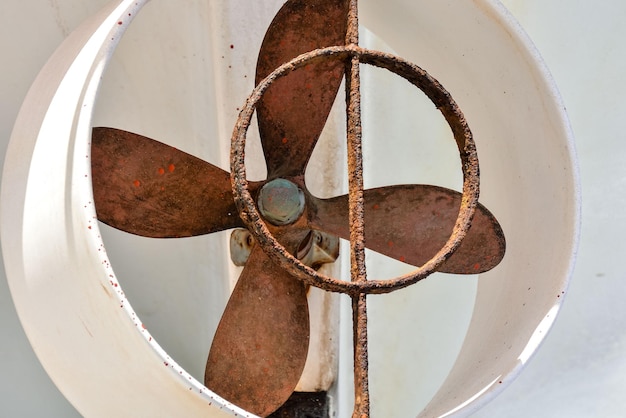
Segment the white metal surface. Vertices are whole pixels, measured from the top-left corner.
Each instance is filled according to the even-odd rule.
[[[501,8],[481,2],[468,3],[465,8],[433,2],[395,2],[384,5],[363,1],[363,22],[401,55],[423,65],[450,89],[468,116],[477,138],[483,173],[483,202],[502,220],[510,248],[504,265],[478,280],[470,279],[459,285],[459,278],[442,278],[436,283],[372,306],[381,316],[374,332],[383,331],[380,348],[373,347],[374,365],[389,359],[389,350],[398,350],[398,357],[414,355],[410,368],[400,366],[388,382],[377,377],[374,397],[392,399],[390,416],[414,415],[435,395],[424,416],[438,415],[454,409],[478,393],[495,392],[512,378],[534,348],[535,336],[551,323],[567,276],[576,227],[575,177],[567,138],[569,134],[553,89],[519,31]],[[208,5],[195,4],[176,13],[161,4],[144,20],[147,33],[158,17],[167,21],[160,28],[172,29],[166,34],[156,32],[157,46],[138,45],[141,35],[131,39],[104,84],[115,92],[103,95],[95,120],[125,124],[160,139],[183,137],[186,148],[201,156],[224,156],[225,146],[211,137],[228,138],[229,122],[241,100],[232,91],[246,91],[251,82],[254,55],[236,52],[245,41],[245,50],[258,50],[258,33],[273,15],[272,10],[253,10],[243,16],[215,3]],[[166,269],[165,275],[220,274],[226,269],[199,259],[205,251],[219,251],[217,242],[191,241],[182,244],[187,251],[174,248],[174,244],[145,244],[141,251],[132,254],[134,242],[111,232],[113,265],[131,274],[141,262],[155,264],[154,271]],[[162,287],[161,297],[175,288],[199,286],[193,279],[185,278],[175,286],[145,277],[129,285],[135,293],[129,297],[134,306],[140,305],[158,329],[160,322],[179,324],[195,315],[178,312],[187,295],[178,289],[173,297],[160,300],[142,300],[146,287]],[[161,326],[159,339],[189,371],[198,367],[191,358],[204,347],[189,349],[180,346],[194,331],[194,325],[183,331]],[[54,300],[53,291],[65,292],[60,282],[44,284],[30,307],[53,306],[42,313],[51,324],[64,315],[60,301],[76,302],[76,297]],[[405,174],[412,181],[454,185],[455,178],[431,168]],[[63,177],[61,173],[46,177],[58,165],[45,159],[64,151],[52,148],[38,160],[40,187]],[[193,33],[206,18],[222,30],[223,36],[205,45],[205,33]],[[404,137],[412,125],[380,131],[392,140]],[[72,397],[85,412],[94,398],[79,392]],[[225,297],[224,291],[211,299],[217,306],[203,308],[202,314],[215,314]],[[372,95],[372,115],[385,110],[385,100]],[[406,336],[409,325],[421,333],[406,341],[388,338],[392,335]],[[452,311],[446,319],[416,321],[415,317],[426,311],[438,318]],[[196,95],[196,89],[205,84],[217,91],[213,96]],[[76,226],[70,222],[52,227],[55,238],[66,226],[71,232]],[[141,67],[142,58],[153,58],[161,68]],[[441,346],[423,345],[424,335],[440,339]],[[260,18],[261,24],[245,30],[242,20]],[[5,238],[3,246],[11,258],[22,249],[8,245]],[[64,13],[56,2],[56,22],[62,27]],[[131,310],[129,317],[118,319],[135,332]],[[429,365],[427,377],[415,383],[415,377]],[[40,353],[50,347],[46,342],[33,343]],[[156,302],[163,302],[164,312],[150,312]],[[55,217],[35,215],[38,222],[49,223]],[[144,116],[164,104],[159,117]],[[382,183],[387,169],[373,171]],[[433,23],[432,15],[447,16],[446,21]],[[418,299],[432,306],[414,310]],[[81,324],[75,322],[76,335],[85,335]],[[151,357],[138,362],[152,370]],[[36,205],[36,194],[31,204],[35,211],[49,208]],[[139,117],[133,121],[127,110],[129,105]],[[191,35],[195,45],[176,38]],[[388,157],[395,168],[401,156]],[[188,253],[175,267],[170,261]],[[451,400],[446,391],[458,393],[458,400]],[[349,398],[341,390],[337,393],[343,403]],[[205,301],[192,299],[192,305],[199,308]],[[413,39],[431,39],[432,45],[417,42]],[[232,8],[243,7],[244,2],[230,2]],[[201,112],[215,107],[217,116]],[[182,44],[188,49],[167,54]],[[186,64],[167,61],[173,55]],[[201,286],[204,293],[220,288]],[[170,82],[177,77],[192,84]],[[377,158],[383,154],[374,148],[370,152]],[[195,6],[199,11],[197,17],[188,12]],[[153,262],[156,253],[162,258],[162,264]],[[399,313],[413,315],[403,322]],[[427,132],[439,133],[436,123]],[[168,315],[179,315],[178,321],[163,317]],[[70,368],[67,361],[59,366],[66,371]],[[125,363],[119,370],[131,374]],[[197,55],[209,51],[211,59]],[[471,322],[475,294],[478,298]],[[92,357],[98,352],[92,347],[88,351]],[[36,268],[30,263],[17,268]],[[505,118],[507,109],[515,118]],[[153,85],[162,86],[155,95]],[[56,373],[59,382],[67,377]],[[415,386],[421,389],[415,400]],[[142,383],[153,380],[144,375]],[[103,407],[100,391],[98,407]],[[462,340],[469,325],[468,338]],[[199,333],[208,333],[206,325]],[[129,408],[132,399],[122,405]],[[42,259],[39,252],[32,259]],[[428,295],[443,298],[435,301]]]

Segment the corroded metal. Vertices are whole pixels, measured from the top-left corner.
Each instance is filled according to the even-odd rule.
[[[224,311],[214,338],[206,365],[205,385],[227,400],[236,400],[237,405],[259,416],[266,416],[276,410],[289,398],[301,376],[307,356],[310,330],[306,286],[301,282],[293,279],[288,272],[275,268],[273,263],[260,248],[255,246]],[[287,245],[294,240],[288,240]]]
[[[275,83],[257,105],[259,131],[268,173],[268,188],[256,198],[265,216],[274,226],[274,233],[281,236],[292,246],[291,253],[296,254],[301,245],[311,234],[306,224],[300,199],[304,184],[302,180],[309,159],[328,117],[342,79],[343,61],[338,59],[313,62]],[[221,358],[229,355],[229,339],[239,339],[239,316],[231,314],[231,310],[254,315],[254,310],[243,310],[247,300],[257,297],[260,291],[255,288],[232,294],[210,351],[205,378],[208,387],[219,392],[228,392],[226,398],[259,415],[266,415],[277,409],[288,397],[298,382],[300,374],[289,373],[304,365],[307,350],[298,351],[300,357],[284,355],[283,345],[293,338],[297,347],[302,344],[304,327],[308,330],[308,317],[300,323],[294,323],[287,319],[274,330],[259,338],[262,342],[255,353],[249,352],[250,358],[239,360],[234,368],[218,365]],[[262,43],[257,66],[257,81],[264,78],[279,65],[304,52],[327,45],[341,45],[345,39],[347,6],[346,0],[289,0],[281,9],[271,24]],[[255,306],[260,313],[265,309],[282,311],[282,316],[287,317],[295,297],[307,310],[306,296],[303,301],[293,294],[268,286],[266,290],[275,302],[265,300],[265,306]],[[283,194],[295,205],[272,201],[287,188],[272,186],[278,183],[296,185],[297,192]],[[271,360],[278,370],[266,376],[257,375],[258,367],[254,359],[263,363]],[[266,265],[264,271],[255,271],[260,278],[274,274],[290,276],[288,272],[273,272],[275,265]],[[234,369],[237,385],[231,384]],[[255,261],[252,256],[243,271]],[[232,364],[230,357],[224,363]],[[258,247],[253,253],[262,251]]]
[[[315,269],[319,269],[322,265],[335,262],[339,255],[339,237],[335,235],[325,233],[319,231],[311,230],[298,246],[296,257],[304,264]],[[236,266],[242,267],[246,264],[255,244],[254,236],[246,229],[239,228],[232,230],[230,241],[230,251],[231,259]]]
[[[358,47],[357,0],[351,0],[347,35],[345,47],[323,48],[299,56],[278,68],[257,85],[241,113],[234,131],[231,150],[231,176],[235,201],[245,223],[268,255],[278,264],[306,283],[328,290],[349,293],[352,299],[353,311],[355,397],[353,417],[369,417],[367,320],[367,293],[384,293],[404,287],[424,278],[441,267],[459,247],[469,230],[478,202],[478,160],[471,132],[461,112],[445,89],[420,68],[401,59],[387,54],[365,50]],[[271,85],[284,77],[313,62],[340,56],[346,64],[346,82],[349,190],[347,201],[348,234],[351,242],[351,282],[342,282],[318,273],[299,262],[273,237],[257,211],[248,190],[244,161],[245,135],[254,109]],[[436,104],[450,125],[459,149],[464,176],[463,195],[458,200],[458,213],[448,237],[440,248],[411,274],[387,281],[368,281],[365,266],[364,250],[366,245],[365,227],[365,193],[363,189],[360,110],[360,62],[385,68],[405,78],[418,87]],[[495,219],[486,215],[482,218],[494,222],[486,227],[488,236],[495,237],[495,252],[489,256],[498,261],[503,256],[504,244],[503,237]],[[394,188],[393,206],[386,205],[386,209],[399,209],[406,213],[409,208],[401,203],[412,198],[405,189]],[[313,227],[312,221],[322,205],[310,209],[309,227]],[[484,263],[482,258],[473,262],[475,273]],[[388,190],[379,190],[374,197],[383,197]],[[436,190],[441,195],[455,195],[449,191]],[[441,201],[435,199],[436,204],[434,214],[440,209]],[[420,191],[435,192],[432,188],[425,186]],[[464,259],[460,264],[466,269],[469,260]],[[408,251],[407,239],[400,251]],[[394,253],[403,262],[406,255]],[[380,236],[375,235],[375,240],[380,248]],[[309,202],[316,200],[308,195]],[[454,264],[449,264],[449,268],[455,268]],[[393,246],[391,239],[387,245]]]
[[[350,241],[351,281],[355,283],[363,283],[367,281],[367,277],[365,257],[365,230],[363,162],[361,107],[361,90],[360,59],[359,55],[351,55],[346,63],[346,120],[348,167],[348,184],[349,188],[348,201],[348,216]],[[354,391],[355,400],[352,418],[360,418],[369,417],[370,407],[368,354],[367,319],[367,294],[360,293],[352,295],[353,327]],[[345,44],[349,46],[358,46],[359,40],[358,0],[350,0],[350,6],[348,14],[348,25]]]
[[[395,185],[365,190],[364,194],[365,214],[365,239],[367,248],[414,266],[421,266],[434,256],[445,244],[452,233],[462,202],[461,194],[453,190],[437,186],[425,185]],[[501,261],[506,247],[504,235],[494,215],[482,205],[478,204],[469,231],[457,250],[438,268],[439,272],[458,274],[477,274],[491,270]],[[311,198],[309,227],[328,232],[349,240],[348,205],[348,197],[344,195],[328,199]]]
[[[205,234],[243,226],[234,203],[230,189],[229,173],[198,158],[167,145],[140,135],[112,128],[94,128],[92,134],[91,160],[92,166],[92,182],[98,219],[111,226],[137,235],[159,238],[184,237]]]
[[[332,263],[339,257],[339,237],[334,235],[319,231],[311,230],[305,239],[301,244],[296,255],[299,260],[304,264],[316,270],[324,264]]]
[[[257,109],[259,128],[269,178],[297,176],[303,174],[314,147],[323,129],[343,78],[344,62],[338,57],[328,60],[313,62],[284,78],[276,81],[259,102]],[[299,55],[322,47],[345,44],[348,6],[347,0],[289,0],[279,11],[266,32],[257,61],[256,78],[257,84],[278,67]]]
[[[260,213],[271,223],[278,226],[288,225],[296,221],[301,215],[304,210],[305,202],[304,194],[300,188],[292,182],[281,178],[277,178],[266,183],[260,190],[257,200]]]
[[[229,242],[231,260],[236,266],[241,267],[245,266],[246,262],[247,262],[255,244],[253,236],[247,229],[240,228],[232,230]]]
[[[317,50],[304,54],[281,66],[272,73],[257,86],[249,97],[241,112],[233,133],[231,151],[231,179],[236,205],[245,224],[268,254],[278,265],[290,271],[294,276],[308,284],[322,288],[326,290],[354,295],[361,293],[375,294],[386,293],[414,284],[436,271],[454,252],[459,246],[470,228],[472,218],[478,203],[479,183],[477,154],[472,134],[462,113],[448,92],[434,79],[419,67],[395,56],[376,51],[367,50],[353,45],[341,47],[330,47]],[[306,65],[310,62],[337,56],[347,59],[355,55],[359,56],[361,62],[382,67],[402,76],[419,88],[433,101],[448,122],[457,144],[459,151],[464,179],[463,192],[460,196],[461,205],[450,236],[442,247],[428,260],[411,273],[394,279],[348,282],[330,277],[305,266],[286,250],[272,235],[258,211],[246,177],[245,160],[245,137],[256,105],[265,92],[275,80],[286,76],[293,71]],[[500,232],[497,222],[486,227]],[[488,236],[499,237],[500,233],[487,232]],[[409,207],[404,216],[412,217]],[[310,216],[315,211],[312,209],[304,212]],[[504,252],[495,255],[501,260]],[[309,227],[315,228],[309,217]],[[295,183],[303,179],[292,178]],[[307,196],[307,201],[315,200]]]
[[[266,416],[286,401],[298,382],[306,358],[309,335],[307,284],[351,296],[353,309],[355,401],[353,417],[369,417],[367,310],[367,295],[387,293],[409,286],[437,271],[464,274],[482,273],[496,266],[505,254],[505,239],[497,220],[479,201],[478,158],[472,134],[460,109],[442,85],[419,67],[399,57],[358,47],[358,0],[288,0],[268,29],[259,55],[256,86],[239,115],[232,137],[230,182],[227,172],[171,147],[137,135],[108,128],[95,129],[92,156],[95,201],[99,218],[112,226],[137,234],[155,237],[190,236],[244,226],[251,235],[239,236],[243,255],[236,263],[246,264],[216,332],[206,367],[205,384],[223,397],[256,414]],[[464,180],[462,193],[430,185],[397,185],[364,190],[361,141],[360,68],[364,64],[384,68],[404,78],[425,93],[447,120],[458,148]],[[304,172],[345,75],[346,89],[349,194],[328,199],[315,198],[306,188]],[[245,163],[246,134],[255,111],[258,117],[261,140],[269,178],[261,182],[247,182]],[[365,267],[365,247],[418,267],[411,274],[391,279],[368,279]],[[351,240],[351,279],[347,282],[318,273],[319,262],[337,258],[338,236]],[[326,249],[317,240],[328,240]]]

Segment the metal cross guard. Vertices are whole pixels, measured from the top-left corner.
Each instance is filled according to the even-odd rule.
[[[353,417],[369,417],[370,405],[368,371],[367,295],[392,292],[420,281],[435,271],[460,274],[477,274],[494,268],[505,255],[505,239],[497,219],[479,202],[479,172],[476,146],[463,113],[443,86],[421,68],[397,56],[359,47],[358,0],[288,0],[271,23],[261,48],[257,65],[257,84],[240,113],[232,135],[230,172],[150,138],[112,128],[94,128],[92,136],[92,182],[98,219],[115,228],[145,237],[166,238],[194,236],[246,226],[256,243],[248,257],[240,261],[244,267],[229,300],[214,337],[206,364],[205,385],[217,394],[256,415],[268,416],[283,404],[293,392],[301,376],[307,356],[310,331],[306,285],[346,294],[352,299],[353,325],[355,401]],[[396,185],[364,190],[363,176],[360,66],[364,64],[382,68],[402,77],[425,93],[445,118],[452,131],[460,156],[463,175],[462,194],[442,187],[426,185]],[[346,95],[349,194],[328,199],[317,198],[307,190],[304,178],[306,167],[345,75]],[[351,281],[339,280],[322,274],[300,256],[322,233],[350,240]],[[246,134],[256,112],[268,175],[265,181],[247,182],[245,159]],[[366,278],[365,247],[418,267],[411,273],[393,279],[373,280]]]
[[[431,274],[455,252],[469,229],[478,202],[479,188],[479,164],[475,145],[471,132],[461,111],[448,92],[434,79],[419,67],[393,55],[361,48],[359,42],[358,0],[350,0],[347,27],[346,45],[318,49],[301,55],[279,67],[257,85],[241,111],[232,136],[231,157],[231,179],[235,201],[241,217],[268,256],[283,268],[305,283],[328,291],[346,293],[352,298],[354,359],[355,401],[353,418],[369,418],[370,404],[368,373],[367,294],[379,294],[391,292],[418,282]],[[316,60],[325,59],[331,57],[340,57],[346,60],[345,76],[346,82],[350,243],[351,282],[344,282],[324,275],[299,261],[273,236],[271,230],[257,210],[255,201],[248,188],[245,165],[245,151],[246,135],[257,104],[269,87],[278,79]],[[442,113],[452,130],[460,153],[463,170],[463,197],[457,220],[450,238],[437,254],[415,271],[407,275],[392,280],[368,280],[365,263],[365,235],[360,69],[362,63],[384,68],[406,79],[424,92]]]

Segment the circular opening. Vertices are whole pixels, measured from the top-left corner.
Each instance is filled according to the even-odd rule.
[[[480,276],[474,311],[458,353],[433,389],[418,402],[414,398],[395,403],[416,414],[425,406],[422,416],[464,414],[505,386],[526,362],[550,326],[565,291],[577,235],[578,189],[569,128],[555,89],[538,56],[515,23],[496,2],[484,1],[461,3],[396,1],[388,2],[362,1],[362,22],[395,49],[398,55],[423,65],[453,93],[470,123],[481,155],[481,201],[496,213],[507,235],[507,258],[495,271]],[[2,229],[7,274],[19,315],[41,361],[66,396],[84,415],[121,415],[132,409],[158,414],[199,416],[207,411],[216,416],[238,409],[208,396],[185,386],[187,375],[166,365],[168,354],[147,342],[139,320],[128,310],[121,309],[108,265],[103,264],[101,242],[92,236],[93,210],[83,210],[88,203],[89,185],[82,180],[84,166],[76,162],[76,190],[68,190],[68,172],[58,168],[66,165],[68,154],[83,162],[89,130],[84,116],[78,118],[77,144],[61,142],[74,130],[55,119],[54,132],[43,129],[39,137],[34,136],[32,126],[45,126],[40,104],[49,97],[51,78],[60,82],[66,73],[62,72],[35,85],[15,128],[21,144],[10,146],[3,185],[3,202]],[[136,14],[136,9],[120,10],[110,18],[111,27],[126,27],[128,13]],[[167,131],[166,117],[145,115],[145,126]],[[68,63],[76,51],[73,47],[57,56],[55,63]],[[76,116],[70,105],[59,114]],[[175,81],[176,68],[163,67]],[[376,386],[398,387],[382,380]],[[54,146],[45,145],[45,132]],[[30,138],[33,144],[30,148],[22,138]],[[147,76],[144,84],[157,85]],[[124,80],[123,71],[115,75]]]

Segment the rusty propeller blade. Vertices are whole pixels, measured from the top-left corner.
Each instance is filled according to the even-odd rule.
[[[92,135],[92,181],[96,211],[99,220],[115,228],[141,236],[162,238],[194,236],[236,227],[243,226],[234,203],[228,172],[175,148],[140,135],[112,128],[94,128]]]
[[[215,335],[206,366],[205,385],[221,396],[255,415],[266,416],[280,407],[291,395],[301,376],[307,356],[309,340],[309,326],[308,303],[304,284],[273,264],[260,247],[255,246],[231,296]]]
[[[281,406],[290,396],[300,378],[308,352],[309,329],[308,306],[304,284],[274,265],[257,246],[251,254],[228,304],[217,331],[207,361],[205,384],[226,399],[260,416],[266,416]],[[340,60],[328,60],[306,66],[276,81],[262,98],[257,107],[259,128],[269,179],[302,175],[325,124],[343,78],[345,64]],[[256,80],[257,84],[275,69],[299,55],[320,48],[345,43],[348,8],[348,0],[290,0],[279,11],[266,33],[258,58]]]
[[[365,243],[367,248],[415,266],[420,266],[430,259],[443,246],[450,236],[458,214],[461,201],[461,193],[441,187],[426,185],[398,185],[365,190]],[[496,266],[504,256],[505,248],[505,239],[501,228],[495,217],[483,206],[479,204],[477,208],[469,231],[459,248],[440,268],[440,272],[460,274],[473,274],[485,272]],[[349,240],[348,211],[348,197],[345,195],[329,199],[319,199],[311,197],[312,205],[315,209],[310,216],[309,227],[336,235]]]
[[[304,173],[306,166],[325,124],[343,78],[345,63],[337,58],[309,64],[276,81],[267,91],[257,106],[259,127],[269,178],[297,176]],[[257,64],[256,80],[257,84],[278,67],[299,55],[318,48],[345,44],[349,0],[290,0],[280,10],[269,27],[262,44]]]

